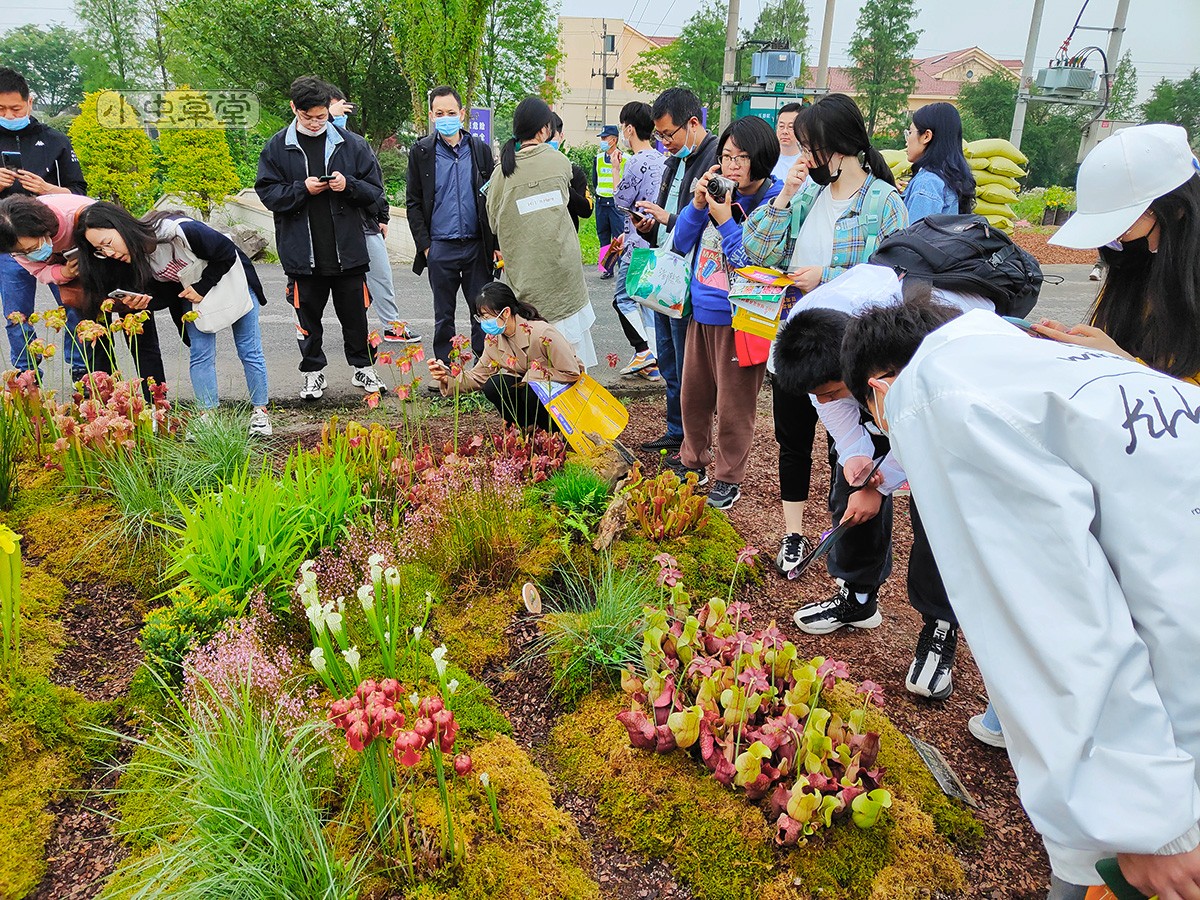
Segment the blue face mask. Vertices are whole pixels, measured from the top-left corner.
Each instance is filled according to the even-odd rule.
[[[35,250],[23,254],[28,260],[36,262],[44,262],[48,260],[54,251],[51,242],[45,241]]]
[[[558,150],[560,146],[560,141],[556,140],[551,140],[546,142],[550,146],[555,150]]]
[[[496,317],[486,318],[480,321],[480,328],[486,335],[497,336],[503,334],[505,327],[500,321],[499,316]]]
[[[449,115],[434,118],[434,125],[437,132],[446,137],[452,136],[460,132],[461,128],[461,121],[458,116]]]
[[[332,121],[335,126],[342,128],[347,128],[348,115],[340,115],[332,118]]]
[[[23,129],[30,124],[30,116],[27,115],[22,117],[13,119],[0,117],[0,126],[11,131],[18,131]]]
[[[686,145],[686,144],[679,150],[675,152],[674,156],[679,159],[684,159],[691,155],[693,148]],[[685,130],[685,142],[686,140],[687,133]]]

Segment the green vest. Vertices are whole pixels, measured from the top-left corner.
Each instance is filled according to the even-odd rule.
[[[614,193],[614,175],[611,163],[606,157],[606,151],[600,151],[596,157],[596,195],[600,197],[612,197]]]

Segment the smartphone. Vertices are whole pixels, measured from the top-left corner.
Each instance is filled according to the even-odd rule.
[[[333,175],[324,175],[316,177],[319,182],[327,183],[332,181],[337,176]]]
[[[1004,320],[1017,327],[1030,336],[1041,339],[1047,339],[1045,336],[1034,330],[1033,323],[1029,322],[1027,319],[1009,316],[1001,316]]]
[[[79,248],[75,247],[72,247],[63,252],[64,261],[69,262],[79,256]]]
[[[645,218],[644,214],[637,210],[629,207],[617,206],[617,210],[630,218],[636,224],[640,223]]]
[[[107,296],[108,298],[121,301],[142,296],[137,292],[120,289],[117,289],[110,292]]]
[[[1,151],[3,168],[15,171],[21,169],[21,155],[19,151]]]

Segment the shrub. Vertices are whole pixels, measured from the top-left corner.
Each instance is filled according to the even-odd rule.
[[[198,208],[206,221],[215,205],[239,187],[239,178],[232,161],[224,126],[218,123],[204,93],[185,89],[166,93],[168,126],[160,127],[159,144],[164,171],[163,192],[174,194],[185,202]]]
[[[182,680],[182,662],[193,647],[204,644],[220,630],[227,620],[241,613],[245,603],[230,590],[219,590],[211,595],[198,592],[194,587],[186,585],[171,591],[168,605],[152,611],[146,616],[139,642],[148,662],[156,673],[170,684],[179,685]]]
[[[122,204],[135,215],[140,215],[150,207],[156,196],[154,148],[142,127],[139,115],[116,91],[87,93],[82,104],[80,115],[71,123],[69,135],[87,180],[90,196]],[[103,110],[98,106],[103,99]],[[112,127],[117,122],[122,124],[118,127]]]
[[[1040,225],[1046,205],[1045,195],[1046,188],[1033,188],[1019,193],[1017,202],[1012,205],[1013,212],[1016,220],[1023,220],[1035,225]]]

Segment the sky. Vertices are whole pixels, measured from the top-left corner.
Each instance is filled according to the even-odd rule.
[[[1000,58],[1022,58],[1034,0],[915,0],[918,11],[916,27],[923,30],[916,53],[920,57],[976,46]],[[1131,49],[1143,97],[1162,76],[1178,80],[1200,65],[1200,0],[1131,0],[1122,49]],[[699,8],[703,0],[609,0],[603,7],[606,13],[624,19],[647,34],[677,34],[687,18]],[[72,0],[0,0],[0,31],[28,22],[76,25]],[[1046,0],[1038,51],[1038,66],[1045,65],[1066,37],[1084,0]],[[831,48],[831,65],[844,65],[857,14],[865,0],[829,0],[837,4]],[[1118,0],[1088,0],[1081,26],[1110,27]],[[810,64],[815,65],[826,0],[805,0],[811,21]],[[561,0],[563,15],[593,16],[597,7],[593,0]],[[1071,49],[1107,44],[1107,34],[1091,31],[1078,31]],[[764,0],[741,0],[741,26],[751,27]]]

